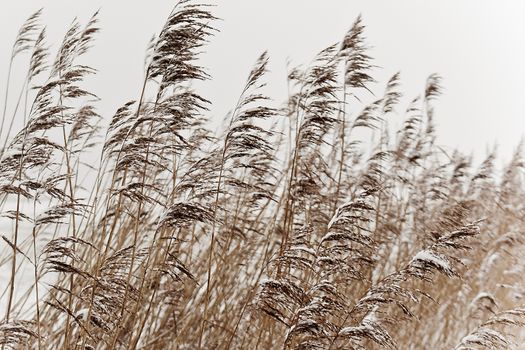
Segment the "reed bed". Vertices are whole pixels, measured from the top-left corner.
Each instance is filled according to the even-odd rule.
[[[193,87],[213,78],[198,59],[217,30],[212,6],[181,0],[169,15],[164,26],[147,48],[143,82],[132,97],[110,117],[98,115],[96,92],[85,90],[84,78],[97,72],[83,60],[99,31],[96,13],[85,24],[74,20],[54,54],[49,51],[40,10],[23,24],[13,46],[11,61],[24,62],[28,68],[21,91],[14,91],[8,77],[0,131],[0,202],[2,222],[0,249],[1,299],[0,345],[2,349],[499,349],[518,348],[523,340],[523,236],[525,213],[524,158],[520,144],[508,165],[499,168],[495,149],[479,165],[460,152],[446,153],[437,141],[434,108],[442,91],[441,77],[430,75],[418,96],[405,105],[398,73],[385,83],[374,81],[375,66],[366,42],[364,21],[359,17],[337,43],[319,51],[308,64],[288,70],[289,95],[277,101],[268,98],[267,74],[269,53],[260,54],[238,95],[231,98],[232,111],[222,120],[211,114],[212,104]],[[397,115],[404,119],[400,129],[394,131],[388,120]]]

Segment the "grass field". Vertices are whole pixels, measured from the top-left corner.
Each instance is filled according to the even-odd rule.
[[[213,8],[184,0],[175,6],[159,35],[153,38],[146,53],[143,83],[125,105],[117,106],[111,119],[98,115],[96,94],[84,88],[84,78],[97,73],[84,59],[98,33],[97,13],[86,23],[72,22],[56,52],[49,51],[40,10],[27,19],[14,42],[11,61],[28,65],[20,91],[12,88],[11,74],[7,81],[0,132],[0,311],[0,345],[2,349],[516,349],[525,340],[520,328],[525,322],[523,271],[523,222],[525,218],[524,160],[521,143],[507,166],[499,168],[495,149],[478,165],[459,151],[448,153],[439,145],[434,112],[442,88],[440,75],[434,74],[422,81],[421,95],[404,104],[399,73],[386,82],[375,82],[363,21],[359,16],[337,44],[320,50],[308,64],[288,70],[289,94],[278,101],[267,98],[271,83],[266,78],[269,55],[263,52],[253,65],[239,96],[231,96],[232,112],[223,118],[210,113],[211,103],[194,88],[196,81],[205,84],[214,74],[199,65],[199,57],[216,32]],[[388,121],[394,115],[403,117],[402,127],[395,131]]]

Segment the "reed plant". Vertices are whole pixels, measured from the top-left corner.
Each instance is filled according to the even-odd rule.
[[[258,56],[244,86],[231,96],[232,112],[222,119],[213,114],[213,104],[195,88],[213,78],[198,62],[217,31],[213,7],[184,0],[175,5],[159,35],[153,37],[147,51],[143,80],[136,93],[110,117],[98,115],[96,91],[86,91],[84,78],[97,72],[85,62],[84,54],[93,46],[99,29],[97,12],[85,24],[74,20],[53,56],[49,50],[40,10],[30,16],[21,28],[12,48],[0,129],[0,204],[2,223],[0,250],[1,349],[498,349],[518,348],[524,340],[523,257],[525,207],[524,158],[520,144],[510,162],[500,170],[495,149],[479,164],[473,164],[472,156],[442,150],[436,134],[434,108],[442,91],[441,77],[430,74],[418,97],[405,102],[399,72],[385,83],[374,80],[375,66],[366,42],[364,21],[359,16],[341,40],[315,54],[311,62],[288,70],[289,95],[278,101],[268,98],[267,73],[270,56],[266,51]],[[20,91],[12,91],[12,62],[28,65]],[[396,115],[404,120],[397,131],[388,122]]]

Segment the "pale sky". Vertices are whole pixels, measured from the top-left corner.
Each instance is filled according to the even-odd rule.
[[[286,98],[286,62],[289,58],[293,63],[306,63],[320,50],[342,38],[358,14],[362,14],[374,63],[379,66],[374,75],[380,83],[374,91],[381,93],[386,79],[401,70],[404,94],[411,98],[420,93],[429,74],[436,72],[443,76],[444,95],[435,103],[439,142],[449,150],[456,147],[466,153],[473,152],[482,158],[487,147],[498,142],[501,157],[507,159],[525,132],[525,117],[522,110],[525,54],[525,1],[446,0],[432,1],[410,0],[359,1],[349,0],[328,1],[300,0],[232,0],[214,1],[214,13],[223,20],[215,24],[219,31],[207,47],[202,62],[214,79],[203,86],[202,95],[212,101],[214,115],[219,121],[236,101],[252,64],[262,51],[269,50],[271,75],[268,80],[272,96],[280,103]],[[89,88],[102,98],[98,111],[108,119],[123,102],[138,98],[143,71],[144,51],[151,36],[159,31],[175,2],[170,0],[141,1],[105,0],[74,1],[68,0],[3,1],[0,13],[0,97],[4,94],[6,76],[11,47],[19,27],[28,16],[40,7],[44,8],[43,20],[47,26],[48,40],[55,47],[75,15],[84,22],[99,8],[102,31],[85,62],[98,69],[100,74],[90,79]]]

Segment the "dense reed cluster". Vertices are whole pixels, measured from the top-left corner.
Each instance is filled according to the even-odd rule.
[[[197,80],[203,85],[211,77],[198,59],[216,31],[211,7],[183,0],[176,5],[159,34],[149,44],[143,82],[129,102],[117,107],[113,117],[98,115],[96,93],[85,89],[84,77],[97,72],[83,61],[98,32],[97,13],[85,24],[75,21],[70,25],[54,57],[50,55],[39,10],[23,24],[13,46],[11,62],[24,59],[29,69],[20,92],[14,92],[8,77],[0,133],[0,202],[2,226],[0,249],[1,293],[0,349],[503,349],[517,347],[524,339],[520,327],[525,325],[523,243],[525,211],[524,157],[521,144],[506,167],[499,170],[493,150],[479,166],[458,151],[448,155],[437,143],[433,107],[442,90],[440,76],[431,74],[420,94],[406,106],[400,88],[401,74],[394,74],[383,90],[373,77],[374,63],[368,52],[362,19],[358,17],[340,42],[321,50],[309,64],[288,70],[289,95],[281,101],[269,100],[266,76],[269,54],[260,54],[222,125],[210,111],[213,104],[195,90]],[[388,122],[392,115],[402,115],[404,122],[397,132]]]

